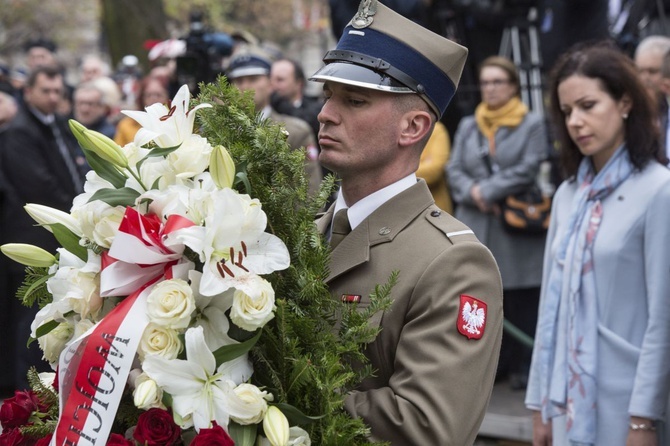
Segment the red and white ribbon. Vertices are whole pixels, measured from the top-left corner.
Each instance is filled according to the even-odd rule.
[[[101,273],[101,296],[128,296],[102,320],[80,337],[68,345],[59,357],[60,412],[59,421],[50,445],[89,445],[105,444],[110,433],[115,417],[141,337],[149,321],[146,311],[146,300],[154,284],[162,280],[175,277],[186,278],[188,271],[193,268],[193,263],[182,260],[183,246],[166,248],[162,240],[171,232],[194,225],[191,221],[179,216],[171,216],[163,226],[159,217],[142,215],[132,208],[128,208],[109,252],[103,256],[103,269]]]

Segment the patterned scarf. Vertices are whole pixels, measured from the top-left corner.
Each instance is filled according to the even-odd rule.
[[[578,191],[573,199],[568,224],[564,232],[558,235],[560,244],[551,266],[549,280],[537,329],[538,341],[543,419],[549,419],[562,414],[567,416],[567,435],[572,445],[593,445],[596,441],[596,401],[597,387],[596,376],[598,356],[598,326],[597,293],[594,272],[593,246],[603,215],[602,200],[609,195],[634,171],[627,150],[621,145],[599,173],[595,174],[590,157],[584,157],[577,172]]]
[[[477,107],[474,114],[476,123],[482,134],[486,136],[489,142],[490,155],[495,155],[495,133],[501,127],[515,127],[519,126],[528,112],[528,107],[517,97],[512,97],[505,105],[498,109],[494,110],[489,109],[485,103],[480,103]]]

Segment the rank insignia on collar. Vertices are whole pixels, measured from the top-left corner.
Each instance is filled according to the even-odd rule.
[[[487,305],[482,301],[470,296],[464,294],[460,296],[460,302],[457,326],[458,332],[470,339],[479,339],[483,336],[486,324],[487,312]]]
[[[341,299],[342,303],[360,303],[362,296],[360,295],[346,294],[342,294]]]
[[[377,11],[377,0],[364,0],[360,2],[358,10],[356,15],[352,19],[350,23],[354,28],[359,29],[365,28],[369,26],[373,21],[373,17]]]

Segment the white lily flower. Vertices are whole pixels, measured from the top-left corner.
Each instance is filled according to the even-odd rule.
[[[229,345],[239,343],[228,336],[230,326],[230,322],[225,313],[232,307],[234,293],[232,289],[227,291],[220,295],[214,296],[204,296],[199,292],[202,273],[192,269],[189,273],[189,277],[195,300],[197,311],[194,320],[194,326],[199,326],[203,328],[205,342],[211,351],[215,351],[219,348],[225,345]]]
[[[67,213],[51,207],[32,203],[24,205],[24,208],[29,215],[39,224],[49,231],[53,232],[49,226],[52,224],[61,224],[76,235],[81,236],[82,232],[78,222],[73,216]]]
[[[79,209],[87,204],[96,191],[103,189],[113,189],[114,187],[111,183],[98,175],[94,170],[89,170],[86,175],[86,181],[84,184],[84,192],[75,197],[73,201],[73,204],[70,210],[72,217],[76,219],[76,214]]]
[[[57,320],[70,311],[74,311],[82,317],[95,316],[102,305],[99,286],[99,274],[101,267],[101,257],[88,249],[88,261],[84,262],[76,256],[63,248],[59,248],[59,266],[53,277],[47,279],[47,288],[53,296],[53,302],[43,308],[38,312],[34,322],[33,337],[37,327],[44,321],[50,317]]]
[[[157,103],[146,107],[144,111],[122,110],[124,114],[137,121],[142,127],[135,136],[134,143],[138,146],[143,146],[152,140],[160,147],[165,148],[178,146],[193,133],[195,113],[198,109],[211,107],[211,104],[201,104],[189,110],[190,93],[188,88],[185,84],[179,90],[171,102],[171,107]]]
[[[267,222],[267,218],[258,200],[238,193],[231,189],[221,189],[212,193],[211,209],[205,220],[205,226],[194,226],[180,231],[175,236],[199,255],[204,263],[200,293],[207,296],[217,295],[233,287],[250,295],[254,295],[257,286],[256,275],[262,275],[287,268],[290,263],[290,255],[285,245],[278,237],[264,232]]]
[[[238,385],[248,380],[252,373],[252,367],[246,355],[222,364],[217,368],[214,356],[206,345],[202,327],[196,327],[188,330],[185,335],[186,360],[175,359],[169,360],[156,356],[150,356],[145,359],[142,367],[145,373],[173,397],[173,411],[182,421],[182,428],[194,426],[197,432],[203,428],[211,428],[213,419],[220,425],[227,426],[231,415],[237,418],[246,418],[254,416],[253,410],[238,397],[234,390]]]
[[[177,214],[189,219],[198,225],[204,224],[205,216],[209,214],[213,198],[211,194],[216,188],[208,173],[204,173],[191,180],[184,181],[184,184],[174,184],[165,188],[151,190],[144,193],[137,199],[137,203],[147,200],[151,200],[149,207],[149,212],[160,216],[164,219],[169,215]]]

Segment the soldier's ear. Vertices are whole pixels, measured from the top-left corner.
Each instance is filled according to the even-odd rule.
[[[399,139],[400,146],[413,146],[420,142],[432,129],[432,120],[430,112],[419,110],[411,110],[404,114],[400,122],[401,128]]]

